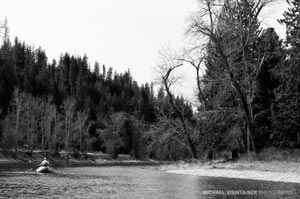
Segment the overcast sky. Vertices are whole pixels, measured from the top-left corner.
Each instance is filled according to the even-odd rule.
[[[9,23],[11,40],[16,36],[22,41],[37,48],[40,46],[45,50],[50,63],[53,59],[58,59],[61,53],[68,52],[72,55],[87,55],[92,66],[96,60],[101,64],[111,67],[118,72],[123,72],[129,68],[134,78],[139,84],[152,81],[154,77],[153,72],[153,67],[157,64],[158,52],[164,46],[169,45],[176,50],[180,48],[183,44],[187,20],[191,13],[197,9],[197,0],[0,0],[0,16],[2,20],[7,17]],[[287,8],[283,4],[284,0],[280,0],[265,12],[265,26],[274,26],[279,34],[284,38],[284,29],[280,27],[276,21],[277,18],[282,18],[282,12]],[[193,81],[190,77],[187,82]]]

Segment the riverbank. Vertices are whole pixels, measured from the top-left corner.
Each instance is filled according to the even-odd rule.
[[[254,161],[241,160],[237,161],[232,161],[224,162],[220,161],[204,162],[194,162],[192,163],[180,162],[170,165],[165,165],[161,166],[161,170],[171,173],[190,175],[202,176],[209,177],[222,177],[229,178],[248,179],[255,180],[272,181],[279,182],[300,183],[300,162],[274,161]]]
[[[0,150],[0,170],[15,169],[23,169],[31,168],[35,167],[40,164],[44,157],[47,157],[51,164],[57,167],[76,166],[99,166],[122,165],[157,165],[162,163],[154,160],[139,160],[128,155],[120,155],[115,159],[111,158],[109,154],[105,154],[100,152],[94,153],[81,153],[83,154],[66,152],[63,151],[56,154],[49,154],[49,153],[37,150],[30,153],[23,151],[19,151],[17,156],[15,156],[13,151]]]
[[[58,167],[75,166],[103,166],[126,165],[137,165],[158,166],[153,168],[171,173],[200,176],[209,177],[217,177],[232,178],[245,179],[269,181],[281,182],[300,183],[300,161],[281,161],[275,160],[269,161],[247,160],[243,159],[236,161],[226,161],[226,162],[218,160],[209,162],[198,161],[184,162],[186,161],[170,162],[166,162],[151,160],[139,160],[129,156],[130,155],[119,155],[117,159],[113,159],[107,154],[101,153],[72,154],[74,153],[61,152],[55,155],[51,155],[41,151],[35,151],[30,154],[20,151],[18,157],[14,157],[13,153],[0,151],[0,170],[13,169],[19,168],[19,169],[24,170],[35,167],[41,162],[44,156],[48,157],[48,158],[52,164]]]

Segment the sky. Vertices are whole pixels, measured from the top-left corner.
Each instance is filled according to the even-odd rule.
[[[184,44],[185,38],[184,34],[187,27],[187,21],[189,17],[197,8],[198,4],[197,0],[79,0],[0,0],[0,21],[7,17],[10,30],[10,38],[13,40],[16,36],[27,44],[32,45],[36,48],[40,47],[45,50],[50,63],[54,59],[58,60],[61,54],[67,52],[73,55],[82,56],[86,54],[92,67],[96,61],[121,73],[129,69],[133,77],[139,84],[153,81],[155,77],[154,69],[158,61],[158,51],[167,46],[171,46],[172,49],[179,50]],[[276,20],[282,18],[282,14],[286,7],[283,0],[278,0],[277,3],[267,8],[264,14],[264,27],[275,27],[279,35],[284,38],[284,28],[279,25]],[[177,92],[183,95],[193,95],[195,84],[192,69],[186,68],[182,72],[186,77]]]

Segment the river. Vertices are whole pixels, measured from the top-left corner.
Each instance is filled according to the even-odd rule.
[[[156,167],[146,166],[105,166],[97,167],[78,167],[60,168],[53,174],[37,174],[33,172],[13,171],[8,171],[2,170],[0,173],[0,198],[62,198],[66,199],[73,198],[103,198],[132,199],[190,199],[209,198],[209,199],[218,198],[300,198],[300,184],[234,179],[223,178],[201,177],[168,173],[161,171]]]

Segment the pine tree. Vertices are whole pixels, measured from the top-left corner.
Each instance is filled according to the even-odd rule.
[[[70,91],[70,95],[74,97],[76,96],[77,86],[77,84],[76,83],[79,71],[78,60],[73,56],[72,55],[70,62],[69,79]]]
[[[285,45],[286,43],[287,48],[290,48],[290,53],[292,53],[292,54],[300,50],[300,12],[299,14],[300,7],[300,1],[298,0],[287,0],[287,1],[290,6],[290,9],[289,7],[287,12],[286,10],[283,15],[284,17],[284,19],[279,20],[280,23],[286,26],[286,40]]]
[[[256,45],[255,53],[260,54],[264,54],[265,56],[263,64],[261,65],[261,69],[258,71],[256,87],[256,94],[253,103],[254,114],[256,129],[255,135],[256,135],[258,141],[257,142],[258,149],[265,147],[272,146],[271,136],[273,132],[272,121],[272,106],[275,100],[275,90],[279,84],[279,80],[275,75],[274,71],[276,67],[280,66],[283,56],[282,40],[281,41],[273,28],[270,28],[262,32],[263,33],[257,41]]]
[[[98,62],[96,62],[94,66],[94,73],[97,78],[101,77],[100,76],[100,66]]]
[[[67,53],[65,53],[65,55],[60,57],[59,63],[58,66],[59,70],[58,79],[59,90],[61,94],[62,94],[64,98],[68,96],[70,96],[70,90],[69,79],[71,59],[69,54]]]
[[[11,44],[8,38],[4,40],[3,44],[0,49],[0,109],[2,109],[2,114],[6,114],[10,105],[10,102],[13,97],[12,97],[14,90],[18,85],[18,77],[16,69],[13,62],[12,55],[12,51]]]
[[[40,48],[36,50],[35,54],[36,58],[36,63],[35,63],[37,70],[36,68],[37,74],[37,89],[36,93],[40,96],[45,95],[46,97],[49,93],[49,83],[50,79],[49,77],[48,66],[47,61],[48,63],[47,57],[45,51]]]
[[[82,110],[85,108],[85,101],[88,95],[87,96],[88,80],[88,65],[87,58],[85,55],[82,60],[81,58],[78,62],[79,62],[79,73],[77,77],[76,88],[76,93],[77,107]]]
[[[282,24],[286,26],[286,39],[285,43],[286,47],[286,52],[282,65],[276,68],[276,75],[280,82],[280,84],[276,91],[276,103],[273,109],[273,124],[275,127],[274,133],[272,135],[272,139],[274,140],[274,144],[279,147],[300,147],[299,133],[300,123],[300,101],[299,103],[300,95],[300,62],[299,58],[300,54],[300,0],[289,0],[288,2],[291,7],[284,14],[284,19],[279,20]]]

